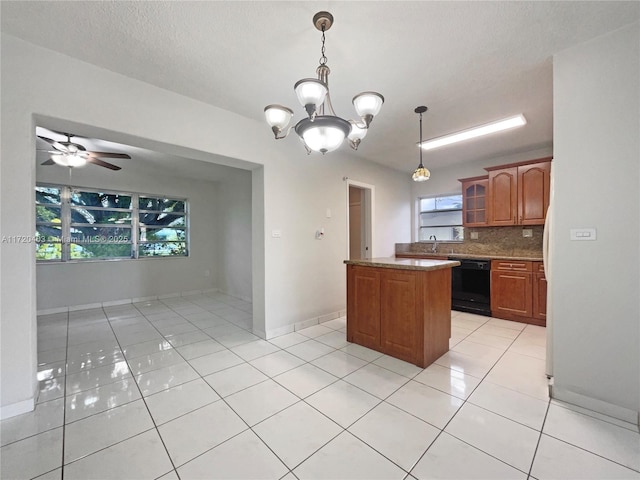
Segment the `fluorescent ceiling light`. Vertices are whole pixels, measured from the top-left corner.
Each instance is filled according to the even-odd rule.
[[[420,145],[424,150],[429,150],[478,137],[521,126],[526,125],[526,118],[521,114],[504,119],[476,127],[422,142]]]

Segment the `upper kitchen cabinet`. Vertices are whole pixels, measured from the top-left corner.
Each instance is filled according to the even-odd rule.
[[[470,227],[486,226],[488,221],[487,210],[487,195],[489,176],[484,176],[459,179],[462,184],[463,208],[463,226]]]
[[[488,225],[493,226],[524,225],[540,225],[544,224],[547,208],[549,203],[550,185],[550,173],[551,157],[517,163],[486,168],[488,172],[487,205]]]

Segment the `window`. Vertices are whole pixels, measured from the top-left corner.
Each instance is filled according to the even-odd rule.
[[[187,200],[148,195],[86,189],[63,186],[37,185],[36,190],[36,257],[38,261],[72,261],[106,259],[126,259],[158,256],[165,257],[188,256],[188,219]]]
[[[419,241],[428,241],[432,235],[435,235],[438,241],[463,241],[462,212],[462,194],[457,195],[441,196],[426,198],[419,198]]]

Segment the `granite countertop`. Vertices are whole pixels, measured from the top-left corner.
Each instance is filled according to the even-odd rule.
[[[345,260],[344,263],[348,265],[353,265],[383,268],[387,268],[409,270],[424,270],[428,271],[454,267],[460,265],[460,262],[447,260],[435,260],[415,258],[402,258],[390,257],[388,258],[377,258],[366,260]]]
[[[432,257],[443,257],[459,259],[474,259],[500,260],[523,261],[543,261],[542,256],[514,256],[495,254],[477,254],[455,253],[437,253],[397,253],[396,258],[418,259],[422,259]]]

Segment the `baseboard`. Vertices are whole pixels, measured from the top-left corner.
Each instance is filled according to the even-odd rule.
[[[252,329],[252,333],[257,336],[258,336],[262,339],[267,339],[267,335],[266,332],[262,331],[263,330]]]
[[[0,420],[2,420],[33,411],[35,407],[35,396],[26,400],[19,402],[3,406],[0,407]]]
[[[339,318],[346,315],[346,310],[338,310],[340,311],[333,312],[298,322],[274,329],[267,330],[265,338],[270,339],[290,333]]]
[[[294,330],[297,331],[316,325],[318,325],[319,321],[319,320],[318,316],[314,318],[308,319],[294,324]]]
[[[267,340],[294,332],[295,328],[294,324],[290,324],[285,326],[274,329],[268,330],[265,337]]]
[[[83,310],[95,309],[102,308],[103,306],[102,302],[98,302],[96,303],[87,304],[79,305],[69,306],[69,312],[71,312]]]
[[[110,307],[115,306],[159,300],[171,298],[187,296],[199,294],[214,293],[220,290],[216,288],[201,290],[195,290],[165,294],[153,296],[136,297],[132,298],[112,300],[104,302],[99,302],[88,304],[75,305],[37,310],[37,316],[84,310],[98,308]]]
[[[554,399],[568,403],[630,423],[638,426],[640,416],[640,412],[629,409],[590,397],[573,392],[553,385],[550,390],[551,395]]]

